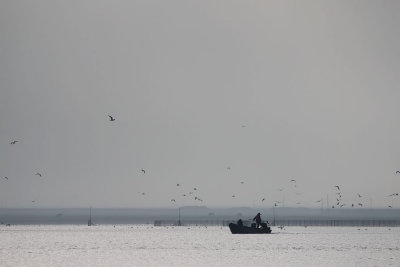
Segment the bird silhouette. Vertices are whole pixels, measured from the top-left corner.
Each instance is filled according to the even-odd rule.
[[[241,181],[241,184],[244,184],[244,181]]]
[[[176,200],[175,199],[171,199],[171,202],[176,202]]]
[[[396,171],[396,174],[400,174],[400,171]]]
[[[115,118],[114,118],[110,115],[107,116],[110,118],[110,121],[115,121]]]
[[[10,178],[6,177],[2,177],[7,180]]]
[[[363,197],[358,193],[359,194],[357,194],[359,198]]]
[[[175,185],[179,187],[181,185],[179,183]]]
[[[319,199],[321,200],[318,200],[314,203],[319,203],[323,200]]]
[[[363,205],[362,203],[358,203],[358,204],[361,208]]]
[[[336,185],[337,186],[333,186],[336,187],[339,191],[340,189],[340,187]]]
[[[34,174],[40,177],[42,177],[42,175],[43,174],[39,173]]]
[[[262,198],[261,202],[264,202],[265,200],[265,198]]]
[[[387,207],[392,208],[392,206],[390,205]]]
[[[141,173],[142,171],[144,175],[145,173],[147,172],[143,169],[141,169]]]
[[[194,191],[198,190],[196,189],[198,188],[193,188]]]
[[[295,179],[291,179],[290,182],[296,182],[296,180]]]
[[[232,195],[232,198],[235,198],[235,195]]]
[[[399,193],[394,193],[390,195],[387,197],[392,196],[399,196]]]
[[[13,145],[17,143],[18,142],[20,141],[14,140],[11,142],[10,143],[10,144],[14,144]]]

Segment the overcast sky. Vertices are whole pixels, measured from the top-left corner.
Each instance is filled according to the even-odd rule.
[[[339,184],[342,194],[341,203],[378,207],[400,206],[400,198],[385,197],[400,190],[400,129],[400,1],[176,1],[107,1],[1,0],[0,8],[0,207],[170,207],[188,205],[269,207],[278,201],[287,206],[320,207],[316,200],[329,198],[330,206],[335,205]],[[116,118],[110,122],[108,115]]]

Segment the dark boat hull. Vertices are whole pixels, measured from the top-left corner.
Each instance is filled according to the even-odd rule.
[[[264,228],[259,228],[243,226],[237,225],[239,224],[230,223],[229,226],[230,229],[232,234],[269,234],[271,233],[271,229],[270,227]]]

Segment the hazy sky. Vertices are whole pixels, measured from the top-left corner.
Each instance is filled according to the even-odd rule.
[[[318,199],[329,197],[330,205],[335,204],[335,184],[341,187],[343,204],[362,203],[366,206],[400,206],[400,198],[385,197],[400,190],[400,149],[400,1],[176,1],[121,1],[92,0],[88,1],[1,0],[0,7],[0,207],[169,207],[187,205],[228,206],[270,206],[277,201],[284,201],[285,206],[319,207]],[[109,122],[108,114],[117,119]],[[290,179],[297,179],[296,188]],[[14,145],[9,143],[14,140],[20,141]]]

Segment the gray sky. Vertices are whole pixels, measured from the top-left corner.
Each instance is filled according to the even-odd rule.
[[[270,206],[277,201],[284,201],[285,206],[319,207],[317,200],[328,195],[333,206],[337,185],[341,186],[343,204],[360,203],[376,206],[400,205],[399,198],[385,197],[400,190],[400,139],[400,66],[400,1],[148,1],[59,1],[47,0],[27,1],[1,0],[0,9],[0,207],[169,207],[185,205],[230,206]],[[109,122],[107,114],[113,115],[117,121]],[[201,198],[204,202],[194,201],[194,196]],[[290,179],[297,179],[296,188]],[[14,145],[9,144],[14,140],[20,141]]]

